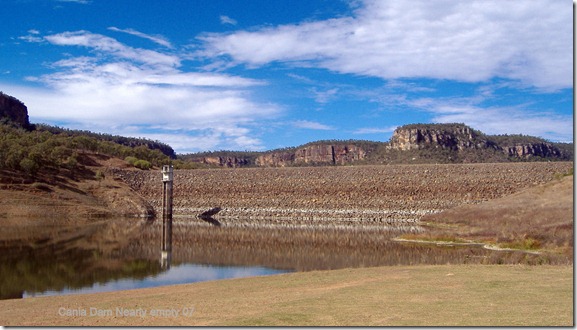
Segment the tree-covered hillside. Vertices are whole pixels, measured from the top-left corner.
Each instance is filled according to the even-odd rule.
[[[81,156],[87,153],[100,154],[125,159],[136,167],[147,169],[153,166],[160,166],[171,162],[171,158],[158,149],[151,149],[143,139],[135,140],[136,146],[129,146],[115,141],[115,137],[103,137],[97,134],[78,131],[71,131],[45,125],[36,125],[38,129],[27,130],[5,121],[0,125],[0,170],[17,172],[32,176],[40,172],[56,171],[63,169],[73,170],[83,166]]]

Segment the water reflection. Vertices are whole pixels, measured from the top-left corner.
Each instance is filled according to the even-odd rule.
[[[160,251],[161,255],[160,260],[161,268],[165,270],[170,269],[172,256],[172,215],[169,217],[163,216],[162,230],[161,247]]]
[[[248,221],[218,219],[219,226],[198,217],[175,218],[165,229],[162,222],[125,219],[91,222],[76,226],[55,226],[38,225],[4,226],[0,236],[0,299],[7,299],[46,294],[60,294],[76,292],[95,292],[201,281],[242,276],[252,276],[283,272],[394,265],[447,264],[481,263],[485,264],[504,263],[551,264],[572,262],[563,257],[536,255],[507,251],[491,251],[476,247],[442,247],[390,241],[400,233],[394,230],[350,226],[346,229],[325,227],[325,228],[274,226],[255,227],[245,226]]]
[[[103,283],[96,283],[89,287],[79,289],[75,288],[66,288],[62,290],[50,290],[41,292],[27,291],[23,292],[23,297],[47,296],[69,294],[79,294],[105,292],[134,289],[154,287],[214,280],[277,274],[287,272],[280,270],[276,270],[263,267],[227,267],[208,265],[186,264],[180,264],[169,268],[165,271],[141,279],[127,278],[113,280]]]
[[[139,280],[161,272],[158,263],[134,256],[123,255],[118,250],[152,224],[150,222],[133,220],[89,222],[79,226],[46,226],[49,221],[44,219],[36,219],[33,225],[3,224],[4,235],[0,235],[0,298],[4,299],[24,297],[26,292],[60,291],[68,289],[77,289],[124,278]]]

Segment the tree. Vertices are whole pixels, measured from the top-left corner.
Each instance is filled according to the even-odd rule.
[[[20,168],[25,172],[30,175],[35,175],[38,171],[40,169],[40,165],[33,159],[27,157],[23,159],[22,159],[19,164]]]
[[[152,166],[153,165],[149,162],[145,160],[137,160],[134,164],[134,166],[140,169],[147,170],[151,168]]]

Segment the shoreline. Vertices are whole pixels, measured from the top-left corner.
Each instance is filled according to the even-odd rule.
[[[401,242],[411,243],[426,244],[431,244],[439,246],[450,246],[448,247],[457,246],[466,246],[481,247],[488,250],[497,251],[501,251],[518,252],[539,255],[543,253],[539,251],[534,251],[525,249],[503,248],[495,245],[483,243],[475,242],[461,242],[445,241],[437,240],[439,241],[427,240],[411,239],[397,238],[393,238],[392,241]]]

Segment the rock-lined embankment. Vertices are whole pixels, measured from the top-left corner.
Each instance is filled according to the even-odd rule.
[[[412,225],[424,215],[438,212],[461,204],[477,203],[510,194],[525,188],[552,180],[555,176],[568,171],[574,164],[567,162],[542,162],[536,163],[458,164],[442,165],[405,165],[337,167],[263,168],[228,169],[176,170],[174,176],[174,215],[197,215],[216,206],[223,209],[215,218],[221,221],[232,223],[244,222],[248,224],[263,221],[269,224],[306,226],[312,224],[380,226],[398,224]],[[147,200],[159,214],[162,204],[162,184],[160,171],[118,171],[114,174],[126,182]]]

